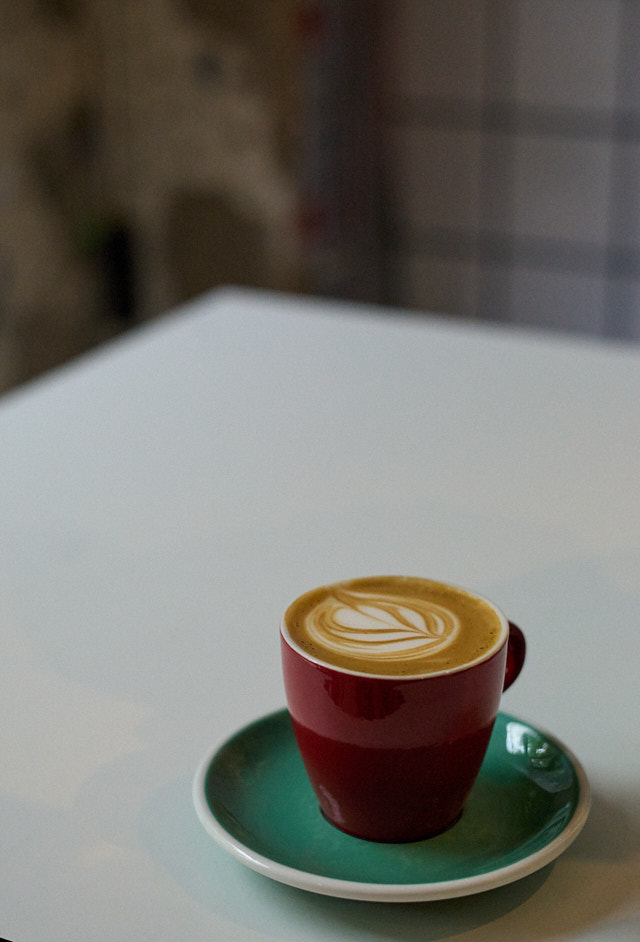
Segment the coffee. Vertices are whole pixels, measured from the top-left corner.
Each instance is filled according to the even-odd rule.
[[[507,635],[508,625],[505,619],[489,602],[465,590],[435,581],[413,577],[383,576],[349,580],[311,590],[297,599],[286,611],[283,626],[293,642],[308,656],[338,668],[380,676],[420,676],[456,670],[484,660],[500,648]]]

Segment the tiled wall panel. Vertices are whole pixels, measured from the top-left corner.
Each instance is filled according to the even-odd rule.
[[[386,118],[386,171],[390,196],[386,248],[394,261],[392,290],[399,302],[463,315],[640,341],[640,5],[634,0],[444,0],[397,0],[390,17],[389,72]]]

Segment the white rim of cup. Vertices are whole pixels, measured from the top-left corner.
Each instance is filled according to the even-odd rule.
[[[491,600],[485,596],[461,586],[440,580],[415,576],[371,576],[369,577],[357,577],[316,587],[307,591],[313,592],[356,581],[387,578],[434,582],[483,602],[491,607],[498,617],[503,629],[500,639],[492,648],[471,662],[438,671],[396,675],[367,672],[339,666],[312,655],[294,641],[285,623],[286,611],[281,621],[280,630],[281,636],[290,648],[306,660],[333,671],[348,675],[400,682],[445,676],[461,673],[489,660],[500,652],[509,639],[509,621],[503,611]],[[309,594],[305,592],[296,598],[287,609],[287,611],[304,595]]]

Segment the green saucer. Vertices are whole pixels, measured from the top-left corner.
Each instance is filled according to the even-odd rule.
[[[396,902],[448,898],[484,891],[519,879],[545,866],[566,849],[582,829],[589,811],[589,787],[584,771],[575,757],[556,738],[509,715],[498,715],[485,761],[459,822],[447,832],[424,841],[406,844],[379,844],[350,837],[329,824],[321,814],[297,749],[288,712],[283,710],[256,721],[207,754],[195,775],[193,793],[197,814],[207,832],[242,863],[272,879],[313,892],[347,898]]]

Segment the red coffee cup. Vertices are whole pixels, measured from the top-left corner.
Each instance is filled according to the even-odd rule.
[[[299,750],[322,813],[333,825],[354,836],[378,842],[406,842],[424,839],[446,830],[458,820],[484,759],[502,694],[517,678],[525,658],[525,640],[522,633],[496,606],[476,594],[460,590],[491,607],[500,623],[500,636],[486,656],[451,669],[414,676],[383,676],[332,665],[306,651],[290,636],[286,613],[280,630],[284,681],[288,706]]]

